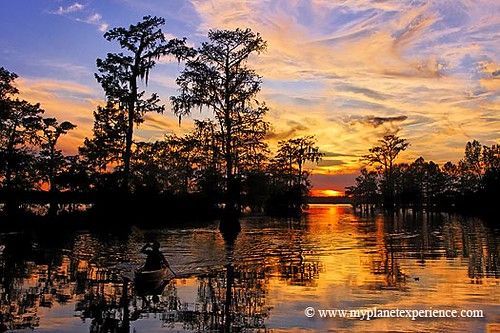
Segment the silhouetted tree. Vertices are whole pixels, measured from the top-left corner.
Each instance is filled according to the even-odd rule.
[[[445,184],[445,178],[440,169],[439,165],[432,161],[426,162],[425,175],[425,180],[424,197],[426,201],[426,206],[431,209],[438,204],[438,200],[441,195],[443,188]]]
[[[490,147],[486,146],[483,146],[482,156],[482,160],[483,164],[485,170],[498,169],[500,169],[500,144],[495,144]]]
[[[440,209],[482,214],[495,214],[495,204],[500,198],[500,149],[498,145],[482,146],[477,140],[466,143],[464,156],[457,165],[451,162],[447,162],[441,167],[433,161],[425,161],[423,157],[419,157],[412,163],[391,164],[391,158],[384,153],[385,149],[378,147],[370,149],[369,162],[380,164],[382,179],[370,178],[366,170],[362,169],[362,173],[356,180],[356,184],[348,188],[347,194],[353,199],[355,205],[366,201],[365,196],[378,186],[378,192],[387,198],[387,175],[390,175],[390,183],[393,187],[393,203],[391,207],[412,208],[416,210],[425,209],[429,211]],[[404,141],[396,140],[392,137],[391,141],[400,145],[395,152],[405,149],[408,144]],[[393,153],[393,162],[398,153]],[[384,204],[386,207],[388,201],[384,200]],[[384,146],[391,146],[385,143]]]
[[[10,110],[12,102],[11,98],[18,93],[18,89],[14,85],[14,81],[18,76],[14,73],[10,72],[3,67],[0,67],[0,138],[1,142],[0,153],[0,158],[1,176],[6,179],[7,173],[7,169],[9,168],[9,164],[7,160],[7,150],[9,142],[9,136],[8,134],[9,126],[8,122],[10,118]],[[7,182],[5,179],[2,181]]]
[[[300,212],[305,204],[311,185],[309,179],[309,173],[303,170],[304,164],[308,162],[318,163],[323,155],[317,146],[314,136],[305,136],[305,137],[290,139],[279,142],[277,152],[270,165],[270,172],[272,183],[270,198],[267,204],[267,210],[271,210],[276,211],[281,214],[280,211],[291,211]]]
[[[168,158],[168,152],[164,141],[157,141],[152,143],[144,142],[137,142],[136,147],[132,155],[131,168],[133,177],[131,182],[135,188],[135,192],[156,194],[169,189],[169,180],[171,177],[172,172]]]
[[[500,200],[500,145],[498,144],[489,147],[483,145],[483,162],[485,170],[482,180],[484,195],[484,201],[483,205],[487,208],[485,210],[493,217],[497,212],[497,204]]]
[[[57,143],[60,137],[77,126],[68,121],[60,123],[54,118],[44,118],[41,123],[41,149],[39,155],[40,169],[42,172],[42,178],[48,182],[49,191],[57,191],[55,179],[63,170],[66,160],[61,150],[56,148]]]
[[[17,88],[13,85],[17,75],[6,70],[2,67],[0,70],[0,176],[3,180],[3,186],[7,192],[11,191],[14,187],[14,183],[23,184],[27,185],[28,178],[25,172],[29,169],[30,165],[33,160],[33,146],[39,142],[39,138],[37,132],[40,127],[41,115],[45,112],[41,109],[39,104],[32,104],[26,101],[14,97],[18,92]],[[19,190],[25,186],[16,186]]]
[[[169,135],[163,140],[150,143],[141,142],[137,144],[137,148],[133,155],[133,161],[132,166],[135,185],[137,189],[142,188],[143,191],[164,192],[168,192],[177,194],[186,193],[193,189],[195,175],[200,157],[196,153],[195,147],[196,141],[189,135],[179,137],[175,135]]]
[[[274,163],[282,166],[290,175],[294,175],[291,179],[291,183],[293,183],[301,185],[304,179],[303,167],[306,162],[312,162],[317,163],[321,160],[323,153],[319,152],[319,147],[316,146],[316,141],[313,135],[303,137],[285,140],[278,143],[278,148],[277,153],[274,159]]]
[[[355,185],[346,188],[346,195],[352,197],[355,206],[361,206],[362,209],[373,210],[373,206],[377,205],[379,201],[378,180],[378,174],[374,171],[369,171],[365,168],[361,168],[361,173],[355,180]]]
[[[0,101],[4,102],[9,100],[12,96],[16,95],[19,91],[18,90],[16,86],[15,88],[14,82],[18,77],[18,75],[5,69],[4,67],[0,67]]]
[[[419,157],[406,168],[401,168],[402,164],[394,167],[404,172],[400,172],[399,178],[394,177],[396,189],[397,188],[402,186],[397,183],[403,184],[403,192],[399,193],[395,190],[396,198],[396,204],[398,205],[403,203],[403,208],[410,202],[415,206],[420,208],[424,204],[428,207],[432,207],[442,192],[445,185],[445,178],[437,164],[432,161],[429,162],[425,161],[423,157]]]
[[[482,146],[476,139],[471,142],[467,142],[463,159],[459,161],[459,166],[461,177],[461,186],[464,191],[469,192],[473,192],[479,190],[480,182],[482,176],[484,171],[482,160]]]
[[[454,195],[458,193],[459,189],[460,177],[460,171],[457,165],[448,160],[443,166],[442,170],[444,178],[444,191],[450,194],[450,195]]]
[[[418,197],[420,192],[420,186],[415,179],[418,176],[413,173],[413,170],[411,164],[406,163],[402,163],[394,165],[393,175],[394,179],[395,205],[403,207],[403,210],[407,208],[417,201],[420,202]]]
[[[394,204],[394,173],[393,175],[395,161],[400,152],[406,150],[409,145],[406,139],[400,138],[396,135],[390,134],[391,135],[386,135],[379,141],[379,145],[369,149],[369,154],[362,156],[371,165],[381,165],[384,177],[383,191],[384,195],[384,203],[387,208],[392,208]]]
[[[264,141],[270,126],[268,122],[263,119],[268,109],[264,106],[260,106],[255,108],[248,108],[242,109],[238,117],[235,121],[233,127],[234,133],[233,137],[234,165],[235,174],[245,177],[247,173],[259,170],[264,170],[266,164],[268,160],[270,151],[269,152],[268,144]]]
[[[88,164],[88,161],[84,160],[81,155],[75,155],[73,156],[66,156],[64,163],[65,167],[56,177],[56,182],[59,188],[69,191],[78,192],[87,192],[91,190],[95,181],[95,175],[90,172]]]
[[[230,215],[235,215],[239,209],[237,205],[239,194],[238,186],[235,181],[235,143],[234,139],[240,119],[246,114],[263,116],[267,108],[263,105],[253,102],[256,95],[260,90],[261,82],[261,77],[248,67],[247,62],[249,56],[254,53],[258,54],[266,49],[266,44],[260,35],[248,29],[237,29],[235,30],[210,30],[208,34],[209,41],[204,43],[195,50],[196,56],[186,62],[185,68],[177,79],[180,95],[171,98],[174,113],[180,117],[190,114],[193,109],[206,107],[213,112],[222,138],[222,152],[225,164],[226,190],[226,212]]]
[[[212,198],[216,203],[220,203],[222,199],[221,195],[224,191],[224,162],[222,146],[223,139],[219,128],[213,120],[195,120],[195,127],[190,135],[195,141],[196,156],[198,157],[197,166],[195,173],[197,190],[209,198]]]
[[[29,190],[38,187],[40,179],[48,182],[50,191],[55,191],[55,178],[62,170],[65,159],[60,150],[56,149],[57,142],[61,135],[65,134],[76,126],[68,122],[63,122],[59,124],[55,118],[42,118],[43,111],[38,104],[32,104],[14,97],[18,92],[13,83],[17,75],[0,68],[0,165],[0,176],[3,181],[4,190],[7,194],[7,210],[9,214],[14,206],[14,196],[10,191],[17,190]],[[36,157],[35,152],[38,147],[40,153]]]
[[[125,154],[127,125],[126,114],[110,101],[103,107],[99,106],[94,113],[94,118],[93,135],[91,139],[85,138],[83,146],[79,148],[79,153],[84,159],[89,168],[94,172],[106,171],[108,166],[115,166],[123,160]]]
[[[110,30],[103,35],[109,41],[116,40],[127,53],[109,53],[105,59],[97,59],[97,67],[100,72],[95,75],[97,80],[102,86],[109,102],[121,112],[125,121],[124,131],[125,145],[122,157],[123,171],[123,187],[127,192],[129,188],[130,163],[132,151],[134,124],[138,125],[144,121],[144,115],[149,112],[163,113],[164,109],[156,92],[147,97],[145,92],[139,88],[139,81],[143,80],[147,86],[149,74],[159,58],[168,54],[172,54],[179,58],[189,55],[190,49],[185,46],[184,40],[174,39],[167,41],[165,35],[160,28],[165,22],[164,18],[145,16],[142,21],[127,28],[119,27]]]

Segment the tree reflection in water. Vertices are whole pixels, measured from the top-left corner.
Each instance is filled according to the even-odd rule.
[[[451,218],[441,214],[416,214],[405,212],[407,213],[381,216],[375,219],[375,224],[370,224],[375,230],[375,235],[382,235],[381,239],[377,239],[377,255],[371,263],[373,273],[377,275],[385,275],[385,286],[375,286],[375,289],[390,289],[407,290],[406,282],[409,277],[401,267],[400,261],[404,259],[415,259],[422,267],[426,266],[427,261],[444,257],[450,259],[459,257],[468,258],[468,276],[473,283],[481,283],[482,277],[491,277],[498,278],[498,264],[499,260],[498,253],[498,240],[478,218],[455,217]],[[420,277],[412,277],[418,280]]]
[[[62,303],[70,301],[76,301],[75,311],[83,320],[91,319],[90,332],[94,333],[109,332],[130,332],[130,321],[148,318],[156,318],[162,321],[163,326],[173,328],[179,325],[184,329],[195,331],[230,331],[242,328],[263,328],[270,309],[265,303],[266,281],[265,268],[249,269],[245,266],[228,263],[220,270],[186,279],[197,284],[197,299],[193,302],[184,301],[177,294],[177,284],[184,279],[167,281],[157,293],[138,294],[133,282],[113,269],[98,267],[85,260],[74,258],[72,262],[67,255],[56,254],[48,264],[33,262],[32,253],[21,261],[2,261],[2,304],[0,317],[2,330],[26,328],[35,328],[40,324],[37,312],[40,307],[51,307],[54,302]],[[229,254],[228,260],[233,260]]]
[[[82,319],[92,318],[91,332],[129,332],[131,321],[148,318],[156,318],[162,321],[163,327],[174,328],[179,326],[184,329],[198,332],[205,331],[231,331],[243,328],[263,328],[270,309],[265,305],[265,291],[264,274],[256,271],[246,271],[237,266],[227,265],[225,270],[208,275],[191,278],[197,282],[197,299],[193,303],[182,300],[177,294],[177,284],[180,280],[173,280],[168,282],[160,294],[149,294],[137,295],[133,285],[126,281],[120,283],[112,282],[95,282],[88,279],[89,287],[82,300],[77,303],[76,310],[80,312]]]
[[[56,308],[63,303],[74,307],[75,315],[86,321],[89,332],[121,332],[140,331],[134,324],[146,319],[168,329],[195,331],[268,331],[266,324],[277,301],[270,296],[271,288],[284,285],[296,288],[316,288],[322,277],[336,272],[327,271],[324,259],[339,250],[339,244],[333,244],[328,249],[329,232],[336,232],[326,224],[313,230],[310,225],[277,227],[273,223],[267,231],[256,229],[249,232],[244,230],[236,241],[224,241],[212,233],[203,235],[212,256],[220,250],[222,256],[207,266],[207,270],[182,273],[180,277],[166,282],[159,290],[141,293],[134,287],[133,274],[125,274],[121,261],[137,264],[140,257],[130,259],[131,251],[139,251],[144,237],[132,234],[121,237],[117,240],[85,233],[71,236],[0,235],[0,243],[6,246],[0,257],[0,331],[42,326],[47,312],[41,308]],[[366,265],[373,276],[368,278],[361,287],[377,291],[390,290],[409,291],[416,276],[407,270],[409,261],[424,269],[441,259],[467,258],[467,273],[471,283],[481,284],[485,278],[498,278],[498,237],[478,220],[407,214],[353,219],[348,230],[354,233],[358,246],[368,253]],[[193,262],[206,262],[197,237],[195,242],[186,246],[182,251],[197,249]]]

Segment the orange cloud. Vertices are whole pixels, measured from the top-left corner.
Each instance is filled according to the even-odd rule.
[[[67,120],[77,125],[77,128],[69,132],[68,135],[61,137],[59,144],[60,148],[67,154],[76,154],[78,146],[82,144],[85,137],[90,135],[93,122],[93,110],[102,102],[98,98],[98,94],[91,88],[74,82],[46,79],[31,79],[21,78],[16,82],[20,91],[20,97],[34,103],[40,103],[45,112],[45,116],[55,117],[61,121]]]
[[[490,0],[473,6],[465,2],[450,9],[451,2],[426,2],[422,4],[390,1],[346,1],[338,2],[318,0],[309,2],[293,1],[266,3],[258,1],[242,1],[235,5],[232,1],[197,1],[192,2],[203,21],[199,28],[202,33],[211,28],[249,27],[260,32],[269,45],[267,53],[251,59],[252,64],[264,77],[262,97],[271,108],[269,116],[274,128],[273,140],[308,134],[317,135],[319,147],[328,152],[339,152],[345,155],[326,159],[318,166],[310,166],[318,174],[332,174],[353,172],[361,165],[359,158],[387,132],[396,132],[412,141],[410,149],[401,156],[401,160],[408,160],[421,156],[441,162],[460,158],[466,141],[476,138],[488,145],[500,140],[500,124],[498,100],[494,92],[498,90],[498,78],[491,75],[498,68],[488,65],[486,70],[491,74],[474,76],[475,64],[482,58],[493,57],[491,34],[486,33],[500,21],[490,14],[500,7]],[[374,127],[375,119],[389,119],[400,116],[401,121],[385,121]]]
[[[361,165],[360,158],[386,132],[397,132],[413,144],[400,160],[410,160],[422,155],[439,163],[460,158],[466,141],[476,138],[486,145],[500,142],[498,51],[492,31],[498,30],[500,4],[494,1],[480,0],[474,3],[467,1],[437,1],[421,2],[353,0],[339,1],[318,0],[302,1],[297,0],[268,2],[253,0],[234,1],[226,0],[192,0],[189,9],[195,10],[197,15],[178,16],[186,20],[195,16],[201,22],[194,33],[205,36],[208,29],[246,27],[259,31],[268,43],[268,51],[250,59],[251,65],[264,76],[261,97],[270,108],[268,119],[274,125],[268,141],[273,149],[279,140],[314,133],[322,150],[328,154],[318,166],[308,165],[319,175],[353,174]],[[21,90],[28,99],[41,102],[48,114],[73,121],[80,126],[61,142],[69,150],[91,132],[93,110],[102,97],[98,90],[71,82],[48,80],[20,80]],[[155,140],[170,132],[182,133],[190,129],[193,118],[184,120],[181,128],[168,111],[166,115],[148,115],[147,120],[136,133],[138,140]],[[156,73],[150,82],[171,92],[176,88],[175,77]],[[203,112],[192,118],[210,117],[210,113]],[[167,59],[162,59],[162,67]]]
[[[66,154],[76,154],[78,147],[82,145],[85,137],[91,137],[93,124],[93,111],[100,105],[104,105],[104,97],[100,98],[101,93],[93,88],[75,82],[49,79],[31,79],[21,78],[17,80],[17,84],[20,91],[20,97],[34,103],[40,103],[45,112],[45,116],[55,117],[61,121],[67,120],[77,125],[77,128],[71,131],[60,139],[59,146]],[[166,133],[186,133],[192,126],[192,121],[188,119],[184,120],[182,128],[178,124],[178,120],[168,112],[165,114],[148,114],[145,118],[146,121],[136,131],[135,136],[136,140],[149,141],[161,139]]]

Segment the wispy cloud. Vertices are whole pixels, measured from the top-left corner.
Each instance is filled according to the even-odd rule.
[[[500,141],[500,120],[498,67],[500,50],[496,41],[500,36],[499,2],[490,0],[428,0],[402,1],[356,0],[334,1],[323,0],[293,1],[278,0],[271,3],[253,0],[235,2],[228,0],[190,0],[202,20],[197,31],[204,34],[209,28],[225,28],[248,27],[260,32],[269,45],[268,52],[251,61],[264,78],[262,97],[271,108],[270,119],[276,126],[270,138],[275,140],[293,135],[315,134],[322,149],[329,151],[348,151],[349,156],[339,157],[316,168],[316,172],[328,174],[351,172],[359,167],[359,158],[355,157],[361,155],[385,133],[397,131],[412,141],[412,146],[401,158],[409,159],[423,155],[441,162],[459,159],[467,140],[477,138],[487,145]],[[431,152],[427,147],[436,147]]]
[[[77,152],[77,147],[81,145],[85,137],[91,134],[93,119],[92,112],[96,109],[97,105],[104,104],[100,97],[100,93],[93,88],[82,84],[71,81],[56,80],[47,78],[21,78],[17,80],[17,84],[21,93],[21,97],[34,103],[40,103],[45,112],[45,116],[56,117],[61,120],[69,120],[79,126],[61,139],[60,146],[66,153],[73,154]]]
[[[274,124],[269,139],[272,147],[280,140],[301,135],[315,134],[323,151],[343,153],[339,156],[325,157],[325,162],[314,170],[317,174],[329,176],[356,172],[360,165],[359,157],[385,133],[397,131],[412,142],[411,148],[402,155],[403,160],[421,156],[441,162],[460,158],[465,141],[477,138],[485,144],[500,142],[500,48],[497,42],[500,38],[500,2],[492,0],[341,0],[279,0],[271,1],[249,0],[201,0],[179,1],[143,0],[120,0],[137,14],[152,13],[166,17],[168,30],[178,36],[187,36],[190,42],[198,43],[210,28],[249,27],[259,32],[268,43],[268,51],[250,60],[256,71],[265,77],[261,97],[270,108],[268,119]],[[89,8],[92,2],[76,3],[55,8],[52,13],[94,26],[102,32],[108,28],[105,18],[113,13]],[[138,135],[143,139],[161,136],[162,128],[174,131],[184,131],[188,126],[176,127],[175,119],[155,115],[145,123]],[[166,65],[168,59],[163,59],[150,84],[160,88],[165,97],[176,89],[174,78],[178,73]],[[59,68],[79,72],[80,68],[61,63]]]
[[[97,26],[99,31],[104,32],[108,29],[109,25],[109,24],[104,21],[103,20],[102,15],[98,13],[94,13],[82,19],[78,18],[76,19],[77,21]]]
[[[60,6],[57,9],[49,11],[50,14],[61,15],[69,18],[75,21],[84,23],[96,26],[100,32],[104,32],[108,29],[109,25],[103,18],[101,14],[91,10],[88,6],[75,2],[75,3],[66,7]]]
[[[63,73],[65,76],[80,77],[88,76],[92,72],[90,68],[82,65],[77,64],[60,59],[43,59],[39,60],[33,60],[32,62],[36,63],[36,65],[44,67],[48,69],[53,70],[59,73]]]
[[[85,7],[86,6],[75,1],[75,3],[66,7],[60,6],[55,10],[51,11],[52,14],[61,15],[63,15],[80,11],[84,9]]]
[[[83,144],[84,138],[92,135],[93,117],[93,112],[99,104],[104,106],[105,102],[101,92],[95,87],[68,80],[56,80],[49,78],[41,77],[43,78],[20,78],[16,81],[21,94],[21,98],[25,99],[34,103],[40,103],[45,112],[45,116],[55,117],[61,120],[68,120],[79,126],[67,135],[61,138],[60,147],[68,154],[76,154],[77,148]],[[188,132],[192,126],[192,121],[188,120],[184,121],[185,126],[181,127],[178,126],[178,120],[161,114],[149,114],[145,116],[146,121],[135,133],[135,139],[139,141],[150,141],[159,140],[163,138],[165,134],[173,132],[183,135]]]
[[[394,116],[384,117],[376,116],[370,115],[372,116],[366,116],[362,117],[359,119],[354,119],[353,121],[371,125],[374,127],[378,127],[387,123],[392,124],[403,122],[408,119],[408,117],[403,115],[399,116]]]

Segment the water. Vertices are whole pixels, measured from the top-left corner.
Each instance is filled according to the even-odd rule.
[[[307,216],[299,221],[267,218],[250,218],[242,220],[242,231],[234,244],[226,244],[218,231],[215,223],[196,228],[153,230],[134,228],[116,233],[88,231],[70,232],[13,233],[0,235],[0,241],[5,247],[0,257],[0,319],[4,329],[34,330],[42,332],[198,332],[231,330],[237,332],[416,331],[441,332],[500,331],[499,256],[499,233],[479,220],[439,215],[432,216],[362,217],[354,215],[350,207],[334,205],[312,205]],[[162,251],[179,277],[166,282],[159,290],[138,294],[133,282],[134,270],[145,260],[140,250],[144,242],[155,239],[160,242]],[[402,309],[481,310],[483,318],[378,318],[367,321],[356,318],[318,318],[320,309],[366,310],[375,308],[383,310]],[[304,311],[308,306],[316,309],[314,318],[305,317]]]

